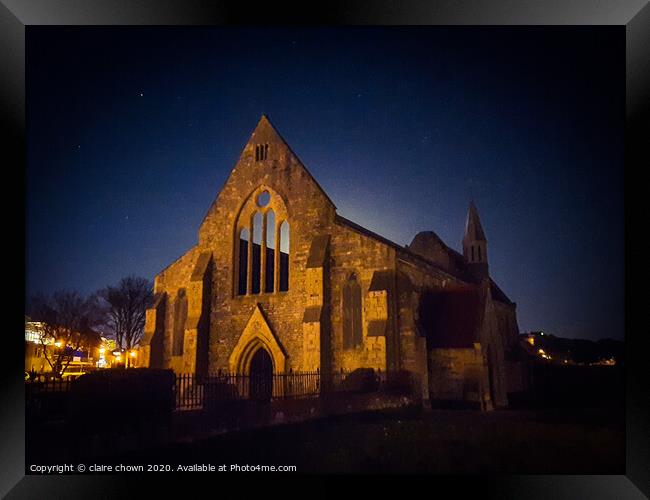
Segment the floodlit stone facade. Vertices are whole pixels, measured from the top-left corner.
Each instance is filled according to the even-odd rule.
[[[148,310],[142,351],[150,367],[173,368],[176,373],[211,373],[219,370],[247,374],[260,355],[269,359],[275,373],[319,370],[324,378],[333,371],[367,368],[391,372],[405,370],[420,376],[423,398],[435,402],[474,402],[485,408],[507,405],[508,382],[506,376],[509,350],[515,345],[518,333],[515,306],[489,277],[486,239],[474,204],[470,204],[462,255],[449,248],[432,232],[419,233],[408,247],[400,246],[338,215],[334,204],[267,119],[263,115],[230,175],[199,227],[198,243],[156,276],[154,281],[155,305]]]

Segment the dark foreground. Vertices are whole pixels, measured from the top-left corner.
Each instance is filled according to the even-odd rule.
[[[199,441],[171,445],[153,450],[102,458],[99,462],[107,464],[169,464],[174,471],[178,465],[202,464],[229,465],[295,465],[299,473],[412,473],[599,474],[625,474],[625,443],[623,414],[609,409],[507,410],[482,413],[476,411],[403,409],[344,416],[226,434]]]

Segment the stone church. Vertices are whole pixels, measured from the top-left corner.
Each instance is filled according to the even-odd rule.
[[[319,370],[323,378],[334,372],[368,368],[390,373],[406,370],[420,378],[423,399],[432,403],[472,402],[486,409],[508,405],[510,353],[517,341],[516,306],[489,276],[487,239],[474,204],[470,203],[461,254],[450,248],[432,231],[418,233],[409,246],[401,246],[339,215],[333,202],[264,115],[262,116],[227,180],[199,227],[197,244],[154,277],[155,304],[147,312],[142,348],[145,366],[173,369],[177,373],[208,374],[219,370],[246,375],[264,364],[275,373]]]

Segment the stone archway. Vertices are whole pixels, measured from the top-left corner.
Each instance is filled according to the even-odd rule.
[[[268,355],[271,361],[272,373],[276,374],[280,373],[284,373],[287,359],[287,355],[285,350],[272,331],[261,310],[259,304],[257,304],[249,320],[231,354],[229,358],[229,369],[231,373],[249,375],[252,361],[258,350],[263,349]]]

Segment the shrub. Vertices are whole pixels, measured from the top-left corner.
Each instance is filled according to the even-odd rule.
[[[342,382],[342,389],[346,391],[359,392],[372,392],[379,389],[379,378],[371,368],[360,368],[351,372]]]

